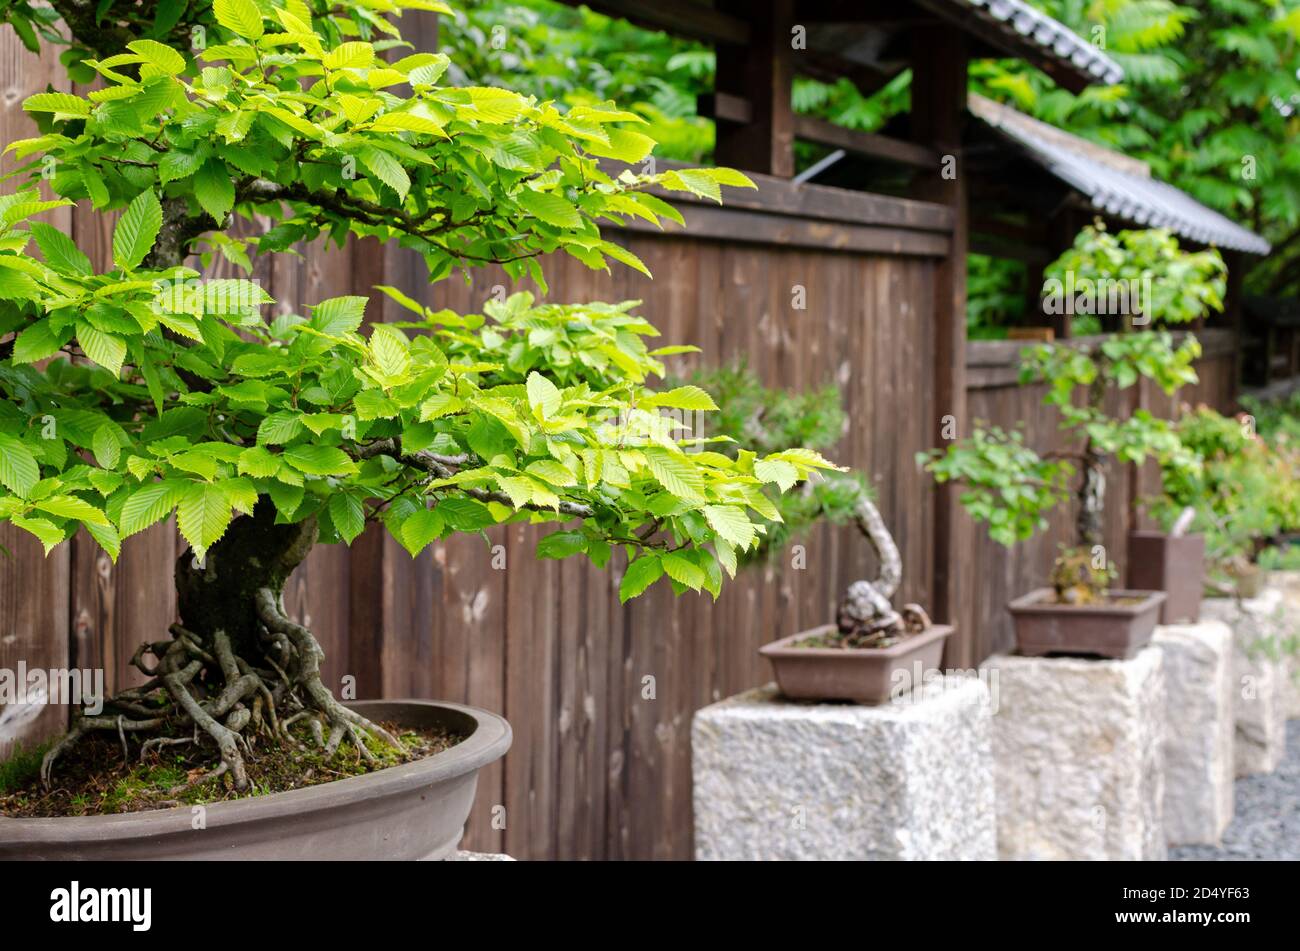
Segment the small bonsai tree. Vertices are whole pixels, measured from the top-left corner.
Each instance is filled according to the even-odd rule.
[[[1200,466],[1161,466],[1161,492],[1147,503],[1154,518],[1166,524],[1187,506],[1196,510],[1193,528],[1204,533],[1213,583],[1230,587],[1232,579],[1250,572],[1270,543],[1300,522],[1300,484],[1296,478],[1296,460],[1290,450],[1272,445],[1257,433],[1251,416],[1227,417],[1206,406],[1199,406],[1181,416],[1175,429],[1182,444],[1202,461]]]
[[[790,543],[806,535],[818,523],[840,525],[854,522],[873,548],[880,563],[879,575],[874,581],[858,580],[848,587],[837,614],[838,642],[847,647],[885,647],[906,634],[918,633],[931,625],[924,608],[910,603],[897,612],[890,601],[901,581],[902,563],[898,549],[873,500],[871,489],[860,473],[821,470],[797,482],[791,472],[788,484],[770,487],[778,517],[767,521],[759,543],[747,551],[748,558],[773,557]],[[714,424],[718,434],[764,453],[778,453],[799,446],[828,451],[841,439],[846,423],[839,390],[834,384],[800,393],[768,388],[744,364],[696,371],[689,381],[709,391],[720,408]]]
[[[542,558],[582,554],[604,567],[617,546],[630,554],[619,596],[633,598],[666,574],[676,591],[717,589],[776,514],[763,486],[788,486],[829,464],[811,449],[720,455],[683,436],[661,409],[712,410],[715,404],[700,388],[649,389],[673,348],[649,349],[656,330],[629,305],[535,306],[526,294],[487,307],[485,317],[431,310],[393,287],[382,290],[414,314],[409,322],[363,327],[365,296],[334,297],[266,322],[260,311],[270,298],[249,279],[205,280],[186,261],[220,255],[251,274],[250,255],[283,252],[304,239],[373,236],[419,252],[432,280],[491,261],[546,288],[538,256],[561,250],[598,269],[609,259],[645,270],[633,254],[601,237],[597,220],[681,218],[649,186],[719,198],[721,185],[749,186],[743,175],[723,169],[608,175],[600,157],[639,163],[654,147],[634,116],[608,103],[560,109],[504,89],[439,85],[448,57],[423,51],[397,56],[404,44],[392,18],[403,10],[446,10],[432,0],[249,0],[112,6],[53,0],[56,15],[15,3],[4,11],[21,36],[59,43],[73,79],[103,81],[85,96],[49,91],[25,100],[41,134],[7,149],[25,160],[32,187],[0,199],[0,517],[54,548],[82,528],[115,559],[122,539],[174,514],[189,548],[175,566],[180,622],[145,642],[132,661],[150,679],[107,700],[103,714],[80,716],[44,758],[43,778],[67,747],[94,730],[139,737],[203,737],[220,756],[204,779],[224,775],[240,791],[250,786],[244,755],[256,737],[289,746],[292,721],[332,754],[343,741],[370,759],[369,742],[398,741],[335,699],[320,678],[321,649],[311,632],[287,616],[280,597],[285,581],[317,542],[349,542],[378,521],[414,555],[436,539],[509,521],[567,523],[540,543]],[[122,213],[112,235],[112,266],[101,273],[67,235],[32,217],[75,200]]]
[[[1022,431],[978,426],[969,438],[920,455],[917,460],[941,482],[960,482],[965,487],[960,502],[975,519],[987,523],[991,538],[1009,546],[1047,526],[1046,514],[1073,496],[1075,503],[1074,544],[1065,549],[1054,564],[1051,581],[1060,603],[1093,603],[1104,599],[1114,573],[1110,560],[1103,556],[1103,516],[1106,488],[1105,467],[1109,459],[1136,464],[1153,457],[1169,468],[1195,467],[1198,459],[1182,445],[1170,423],[1141,408],[1122,418],[1107,411],[1107,395],[1130,388],[1145,377],[1168,394],[1197,379],[1193,362],[1201,353],[1199,343],[1190,334],[1176,347],[1169,331],[1152,329],[1109,336],[1091,347],[1065,343],[1037,345],[1022,350],[1020,384],[1046,384],[1044,403],[1056,409],[1075,446],[1042,454],[1025,444]],[[1099,296],[1113,298],[1115,282],[1125,281],[1130,303],[1145,296],[1148,307],[1140,312],[1141,322],[1178,322],[1197,318],[1221,304],[1224,268],[1216,252],[1182,253],[1167,232],[1123,232],[1114,239],[1099,225],[1084,229],[1073,246],[1048,271],[1062,287],[1073,287],[1088,301],[1075,312],[1096,312]],[[1152,290],[1137,290],[1144,281]],[[1165,285],[1177,281],[1176,292]]]

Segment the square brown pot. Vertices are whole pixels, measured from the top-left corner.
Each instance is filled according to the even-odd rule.
[[[1108,658],[1130,658],[1150,641],[1166,596],[1161,591],[1110,590],[1111,598],[1142,599],[1136,604],[1065,605],[1053,603],[1054,591],[1050,588],[1039,588],[1009,603],[1008,609],[1013,616],[1018,653],[1033,656],[1056,654],[1090,655]]]
[[[1133,531],[1128,536],[1127,580],[1129,589],[1164,591],[1167,596],[1160,613],[1160,624],[1194,623],[1198,620],[1205,576],[1205,537],[1200,534],[1175,536],[1153,531]]]
[[[829,625],[790,636],[761,647],[759,652],[771,661],[781,693],[792,700],[845,700],[870,705],[889,702],[898,690],[911,689],[914,666],[919,661],[923,670],[937,668],[941,659],[944,641],[954,628],[948,625],[934,625],[927,631],[905,638],[887,648],[809,648],[792,646],[803,640],[835,629]]]

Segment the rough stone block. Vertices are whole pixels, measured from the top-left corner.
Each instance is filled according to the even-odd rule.
[[[780,698],[773,684],[698,710],[693,721],[692,738],[696,859],[707,860],[895,859],[991,860],[996,858],[991,753],[991,715],[988,688],[975,677],[936,678],[908,696],[882,706],[795,703]]]
[[[1282,592],[1284,613],[1282,651],[1286,675],[1283,681],[1282,704],[1287,720],[1300,718],[1300,571],[1276,571],[1269,574],[1269,584]]]
[[[1223,620],[1234,632],[1234,706],[1235,728],[1234,748],[1235,772],[1238,777],[1273,772],[1284,757],[1286,716],[1283,693],[1288,671],[1279,653],[1279,635],[1285,617],[1281,592],[1270,587],[1253,599],[1207,599],[1203,604],[1202,617]]]
[[[1129,660],[1099,660],[995,655],[982,664],[994,696],[994,759],[999,857],[1011,860],[1162,860],[1166,855],[1163,818],[1165,706],[1161,649],[1149,646]]]
[[[1163,653],[1167,719],[1165,746],[1165,780],[1164,821],[1168,844],[1218,844],[1233,814],[1234,744],[1234,702],[1233,637],[1231,629],[1222,621],[1203,621],[1199,623],[1157,627],[1152,641]]]

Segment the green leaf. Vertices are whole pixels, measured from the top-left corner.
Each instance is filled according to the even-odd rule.
[[[29,532],[39,539],[47,556],[53,548],[64,540],[65,531],[48,520],[39,518],[29,518],[15,514],[10,517],[10,522],[17,527]]]
[[[115,426],[107,423],[97,428],[93,436],[91,448],[98,465],[105,469],[115,469],[120,461],[121,447]]]
[[[0,483],[21,498],[25,498],[40,479],[39,467],[34,455],[20,440],[8,434],[0,433]]]
[[[213,9],[218,23],[245,39],[254,40],[263,35],[263,26],[261,13],[253,0],[214,0]]]
[[[37,509],[62,518],[74,519],[86,524],[103,525],[110,524],[104,513],[93,505],[75,496],[65,495],[56,495],[40,500],[34,504]]]
[[[657,554],[647,553],[631,562],[625,572],[619,588],[619,598],[621,603],[625,603],[630,599],[638,596],[663,575],[664,568]]]
[[[360,296],[345,296],[322,301],[314,306],[309,326],[325,334],[339,336],[355,331],[360,327],[368,299]]]
[[[229,172],[224,163],[216,159],[208,159],[194,176],[194,191],[195,197],[206,212],[219,224],[223,223],[234,203],[234,185]]]
[[[783,492],[789,490],[798,480],[798,470],[790,463],[780,460],[761,460],[755,462],[753,468],[753,475],[764,483],[775,483]]]
[[[290,447],[284,451],[282,458],[295,468],[306,474],[324,476],[349,474],[355,470],[355,464],[343,451],[335,447],[312,445]]]
[[[562,400],[561,394],[557,387],[548,379],[535,371],[528,374],[526,385],[529,405],[537,419],[544,420],[554,416],[559,410]]]
[[[755,528],[746,515],[744,509],[738,506],[722,505],[706,505],[702,509],[705,519],[713,530],[723,539],[743,549],[748,549],[755,539]]]
[[[127,48],[143,58],[149,63],[168,75],[177,75],[183,72],[186,66],[185,58],[179,53],[169,47],[151,39],[143,39],[128,43]]]
[[[121,540],[117,531],[110,523],[102,525],[90,523],[84,525],[88,533],[110,557],[115,563],[120,553]]]
[[[11,360],[16,364],[30,363],[45,359],[57,352],[70,336],[70,334],[57,335],[52,331],[49,319],[42,319],[31,325],[20,333],[16,340]]]
[[[674,452],[658,447],[647,447],[644,451],[649,469],[657,481],[672,494],[682,499],[690,501],[702,501],[704,497],[703,492],[703,479],[698,470],[684,454]]]
[[[661,555],[662,566],[672,580],[698,591],[709,580],[706,572],[691,559],[684,554],[677,552],[668,552]]]
[[[186,484],[173,480],[169,480],[149,484],[139,489],[127,498],[118,519],[118,525],[123,538],[135,534],[167,517],[175,506],[181,490]]]
[[[578,228],[582,225],[581,215],[573,204],[560,195],[548,192],[540,192],[525,188],[515,196],[519,205],[530,214],[548,224],[567,229]]]
[[[129,205],[115,227],[112,245],[115,265],[125,271],[137,268],[152,249],[162,223],[162,211],[157,197],[151,189],[140,193]]]
[[[413,558],[417,556],[427,545],[440,536],[445,527],[444,519],[437,509],[418,509],[402,525],[397,537]]]
[[[94,272],[89,258],[77,248],[73,240],[61,231],[46,222],[31,222],[29,227],[46,262],[58,272],[88,276]]]
[[[719,409],[709,394],[698,386],[685,385],[666,392],[653,394],[640,402],[642,406],[664,407],[687,410],[704,411],[711,411]]]
[[[562,559],[586,551],[588,538],[582,532],[560,531],[546,536],[539,541],[537,547],[537,557],[545,559]]]
[[[409,176],[398,160],[390,152],[368,145],[362,147],[359,153],[361,163],[381,181],[396,191],[400,199],[404,201],[411,184]]]
[[[115,376],[119,375],[127,350],[126,342],[117,336],[99,331],[88,323],[78,322],[76,334],[79,346],[88,358],[108,370]]]
[[[233,510],[227,495],[216,485],[201,483],[190,483],[182,492],[177,506],[178,526],[181,534],[200,557],[224,534],[233,516]]]
[[[347,493],[338,493],[331,497],[328,504],[330,518],[339,534],[349,545],[365,528],[365,516],[364,507],[360,499]]]

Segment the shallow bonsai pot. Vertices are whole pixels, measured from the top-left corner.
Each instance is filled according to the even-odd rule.
[[[454,703],[419,700],[354,701],[346,705],[376,721],[394,722],[405,728],[445,727],[468,735],[461,743],[430,757],[364,775],[269,795],[215,803],[203,807],[205,828],[193,829],[195,806],[107,816],[27,819],[0,818],[0,859],[63,860],[183,859],[292,860],[442,859],[458,846],[474,796],[478,770],[503,756],[511,744],[511,730],[504,718],[484,710]]]
[[[919,661],[922,671],[938,667],[945,640],[954,630],[950,625],[935,625],[920,634],[907,637],[886,648],[806,648],[793,646],[803,640],[835,629],[828,625],[783,638],[760,648],[760,653],[771,662],[782,694],[796,700],[844,700],[870,705],[886,703],[894,696],[912,689],[915,666]]]
[[[1193,623],[1199,619],[1205,572],[1205,538],[1200,533],[1176,536],[1154,531],[1133,531],[1128,535],[1128,562],[1127,581],[1130,589],[1165,591],[1166,597],[1159,618],[1160,624]]]
[[[1139,599],[1133,604],[1065,605],[1051,602],[1054,592],[1051,588],[1039,588],[1009,603],[1008,609],[1013,616],[1018,652],[1024,655],[1037,656],[1052,654],[1093,655],[1108,658],[1130,658],[1150,641],[1166,596],[1163,591],[1113,590],[1107,592],[1112,599]]]

